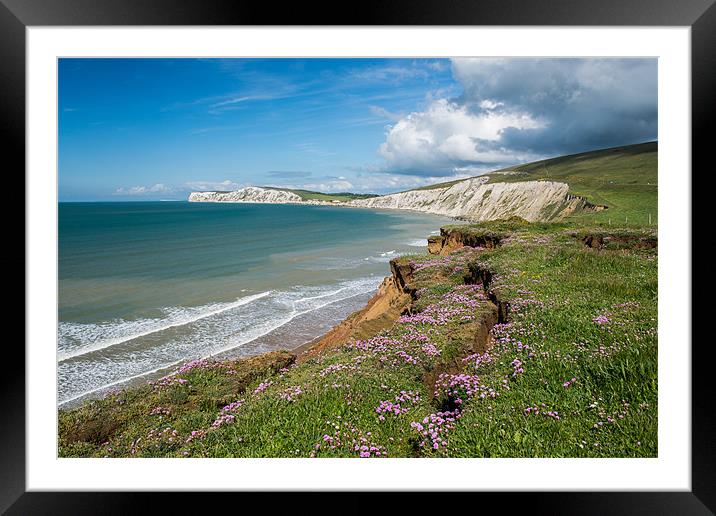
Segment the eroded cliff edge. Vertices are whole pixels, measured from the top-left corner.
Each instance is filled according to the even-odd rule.
[[[410,281],[410,269],[402,270],[391,260],[391,267],[392,275],[385,278],[379,287],[377,292],[368,302],[365,307],[353,313],[322,336],[302,346],[294,351],[299,354],[299,361],[312,357],[328,349],[336,348],[353,340],[371,337],[383,330],[390,328],[401,315],[410,309],[412,298],[405,284]]]
[[[391,275],[385,278],[375,294],[363,308],[353,313],[322,336],[294,350],[300,362],[326,351],[360,339],[366,339],[392,327],[401,315],[420,311],[415,302],[419,299],[419,290],[426,286],[414,279],[415,268],[411,261],[403,258],[397,258],[390,261]],[[504,235],[492,233],[480,237],[465,231],[460,227],[455,230],[440,228],[444,235],[449,235],[439,251],[430,250],[430,254],[440,254],[444,255],[461,248],[476,248],[495,247],[499,245]],[[493,324],[506,317],[506,307],[495,299],[490,300],[493,305],[489,311],[489,324],[484,328],[480,324],[478,334],[479,347],[483,352],[487,345],[486,336]],[[466,283],[488,285],[491,279],[484,270],[469,271],[465,278]]]

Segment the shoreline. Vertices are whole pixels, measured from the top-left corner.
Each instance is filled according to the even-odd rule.
[[[245,345],[253,343],[281,329],[292,321],[287,322],[234,348],[202,357],[188,357],[171,364],[107,385],[58,403],[58,410],[74,410],[83,406],[95,399],[99,399],[114,391],[135,388],[145,384],[153,378],[160,379],[171,375],[183,364],[196,360],[214,360],[218,362],[251,359],[279,351],[286,351],[295,355],[297,363],[320,351],[346,342],[348,338],[358,332],[368,323],[375,320],[380,327],[388,328],[401,314],[391,309],[396,297],[400,297],[401,293],[395,289],[393,274],[383,277],[382,282],[373,290],[357,294],[351,297],[363,296],[372,292],[371,297],[361,306],[350,312],[327,330],[311,339],[294,347],[273,349],[243,356],[236,353]],[[406,304],[408,299],[402,298],[398,304]],[[342,299],[335,302],[337,304],[347,299]],[[426,244],[425,249],[428,254]]]
[[[415,245],[417,239],[447,223],[452,223],[453,218],[415,212],[400,217],[399,224],[408,224],[400,232],[400,247],[374,247],[374,243],[367,242],[364,249],[356,248],[347,252],[340,251],[338,256],[351,255],[362,264],[361,258],[370,259],[371,266],[372,284],[364,291],[348,294],[352,299],[332,299],[329,307],[315,307],[319,312],[312,311],[313,316],[300,314],[304,309],[313,308],[314,300],[307,304],[300,303],[296,307],[299,319],[284,322],[283,310],[274,312],[269,318],[274,322],[266,326],[269,331],[260,335],[256,323],[249,327],[245,337],[243,328],[225,343],[237,342],[229,349],[224,349],[220,346],[202,346],[194,352],[182,356],[178,352],[165,355],[167,366],[162,365],[162,360],[147,364],[146,369],[134,368],[125,372],[122,363],[126,354],[123,347],[117,347],[115,351],[91,355],[88,359],[94,362],[106,360],[107,374],[78,383],[73,378],[78,375],[64,363],[58,373],[57,401],[59,409],[74,408],[94,399],[101,397],[109,391],[140,385],[148,379],[153,379],[170,373],[184,362],[202,358],[226,359],[245,358],[276,350],[291,350],[299,353],[310,347],[355,312],[363,310],[380,284],[389,273],[387,265],[390,258],[401,255],[426,252],[427,239],[420,238],[422,246]],[[333,274],[325,280],[327,289],[344,276],[351,279],[354,273],[349,271],[345,274]],[[253,310],[248,308],[236,313],[236,317],[243,319]],[[362,208],[371,212],[388,214],[389,210]],[[85,369],[85,365],[79,363],[69,366],[76,370]],[[299,283],[287,283],[285,289],[292,290],[291,285],[304,285],[298,279]],[[296,332],[281,331],[284,325],[292,327]],[[58,350],[58,369],[64,353]],[[117,356],[120,361],[118,370],[112,363]],[[138,346],[144,344],[146,337],[136,341]],[[331,251],[324,251],[320,256],[332,256]],[[227,320],[235,318],[233,312],[226,315]],[[262,304],[261,311],[272,306]],[[362,274],[363,266],[354,274]],[[66,377],[64,370],[72,374]],[[165,338],[174,338],[172,333]],[[76,349],[83,350],[84,344]],[[260,339],[260,345],[253,344]],[[366,279],[362,275],[357,279]],[[398,252],[389,251],[397,248]]]
[[[295,355],[298,361],[302,356],[310,354],[318,345],[327,346],[326,342],[338,329],[346,327],[352,319],[363,316],[386,295],[380,290],[390,277],[390,262],[386,262],[388,269],[382,280],[376,279],[378,283],[373,289],[363,292],[359,292],[349,297],[339,299],[333,302],[297,316],[271,329],[265,333],[257,336],[232,348],[207,355],[198,355],[187,357],[167,365],[107,384],[77,395],[63,401],[57,401],[57,409],[62,410],[74,410],[117,390],[131,389],[143,385],[148,381],[170,376],[183,364],[196,360],[214,360],[218,362],[254,358],[278,351],[287,351]],[[355,306],[332,324],[301,344],[284,347],[276,344],[282,333],[289,331],[292,323],[297,319],[306,318],[316,311],[339,308],[341,304],[352,299],[370,295],[363,303]],[[367,315],[372,319],[382,315],[374,310]],[[418,248],[427,254],[427,239],[426,245]],[[398,314],[393,314],[391,321],[397,319]]]
[[[248,341],[242,343],[233,348],[204,356],[193,356],[184,358],[171,364],[124,379],[95,389],[58,403],[58,410],[73,410],[83,406],[93,400],[99,399],[114,391],[135,388],[143,385],[150,381],[163,378],[172,374],[183,364],[196,360],[214,360],[218,362],[250,359],[279,351],[286,351],[297,355],[309,349],[334,329],[342,324],[354,314],[363,310],[375,295],[376,289],[356,294],[348,298],[338,300],[331,304],[339,304],[349,299],[373,293],[366,303],[351,311],[343,318],[327,330],[295,347],[285,348],[278,346],[255,353],[241,354],[242,348],[247,345],[262,346],[262,339],[271,339],[272,334],[279,333],[294,320],[293,319],[271,329],[265,334],[259,335]],[[308,317],[312,312],[307,312],[296,317]],[[327,308],[323,306],[315,309],[319,310]],[[273,346],[270,344],[263,344],[263,346]]]
[[[103,398],[109,393],[138,387],[144,385],[153,378],[158,379],[170,376],[184,364],[197,360],[212,360],[220,362],[252,359],[280,351],[286,351],[294,355],[298,363],[325,349],[344,343],[367,323],[377,320],[380,326],[388,328],[401,314],[394,310],[390,314],[391,302],[395,296],[400,297],[401,293],[396,291],[392,281],[394,276],[390,275],[385,277],[377,289],[351,296],[356,297],[372,293],[371,297],[360,307],[350,312],[326,331],[307,341],[294,347],[273,349],[243,356],[235,354],[241,347],[259,340],[287,325],[290,321],[231,349],[214,354],[201,357],[189,357],[168,365],[107,385],[58,403],[58,410],[75,410],[84,406],[94,400]],[[407,303],[407,299],[402,299],[403,304]]]
[[[171,375],[183,364],[196,360],[214,360],[218,362],[236,360],[245,360],[284,350],[294,354],[299,362],[321,350],[343,343],[351,336],[360,330],[367,322],[376,321],[379,326],[386,328],[396,320],[400,314],[390,310],[395,298],[401,296],[393,283],[394,279],[388,261],[389,268],[381,283],[373,290],[356,294],[350,298],[372,294],[367,301],[349,313],[325,331],[310,339],[294,347],[285,348],[277,347],[257,353],[242,355],[238,353],[243,346],[254,343],[282,329],[294,320],[289,321],[272,329],[268,332],[227,350],[205,356],[197,356],[184,358],[169,365],[136,375],[76,396],[62,402],[58,401],[58,410],[72,410],[82,407],[93,400],[101,398],[114,391],[134,388],[143,385],[152,378],[159,379]],[[332,304],[337,304],[351,298],[337,300]],[[429,255],[427,244],[422,248]],[[315,310],[325,309],[324,305]],[[406,303],[406,299],[402,299],[402,304]],[[298,316],[307,316],[310,312]]]
[[[306,355],[311,355],[321,347],[333,342],[330,338],[337,330],[346,326],[351,319],[366,314],[372,305],[376,304],[385,294],[380,292],[380,285],[374,290],[352,296],[357,297],[372,293],[371,297],[361,306],[354,310],[327,330],[313,338],[294,347],[284,348],[277,348],[243,356],[236,353],[245,345],[253,343],[288,325],[291,321],[272,329],[267,333],[239,345],[234,348],[205,356],[188,357],[172,364],[139,374],[137,376],[121,380],[113,384],[107,385],[58,403],[58,410],[74,410],[83,406],[95,399],[99,399],[116,390],[132,389],[145,384],[153,379],[160,379],[171,375],[183,364],[196,360],[214,360],[218,362],[244,360],[263,356],[278,351],[286,351],[296,356],[297,361],[304,359]],[[391,276],[386,276],[381,284],[385,283]],[[340,300],[335,303],[338,303],[346,300]]]

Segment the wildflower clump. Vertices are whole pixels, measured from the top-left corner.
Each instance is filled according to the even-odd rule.
[[[486,352],[481,354],[477,353],[476,354],[472,354],[462,359],[462,362],[466,364],[476,371],[481,367],[485,365],[493,363],[493,359],[489,352]]]
[[[262,393],[272,385],[273,385],[273,381],[265,381],[267,382],[262,382],[257,386],[253,392],[254,396]]]
[[[420,439],[418,444],[420,448],[425,448],[438,451],[439,449],[448,447],[447,435],[451,430],[455,428],[456,421],[460,418],[460,410],[442,411],[428,415],[420,422],[413,421],[410,425],[418,434]]]
[[[279,397],[285,401],[292,402],[303,393],[301,386],[293,386],[286,389],[279,393]]]
[[[383,445],[378,444],[374,441],[372,432],[365,433],[347,422],[335,422],[327,421],[327,424],[333,427],[333,434],[324,434],[316,445],[310,455],[313,458],[324,452],[341,452],[350,456],[356,456],[361,458],[380,457],[387,457],[388,453]]]
[[[188,380],[181,378],[177,377],[172,374],[161,378],[155,381],[148,381],[147,383],[156,389],[160,389],[176,385],[183,386],[188,385]]]
[[[384,421],[386,413],[396,416],[406,413],[410,410],[410,405],[417,405],[420,401],[420,397],[418,393],[411,391],[401,391],[392,402],[387,400],[381,401],[379,405],[375,410],[380,421]]]
[[[212,424],[212,428],[217,428],[223,425],[228,424],[234,423],[236,416],[236,412],[242,405],[244,401],[240,400],[239,401],[233,402],[223,407],[215,420]]]
[[[592,319],[593,322],[598,325],[606,325],[610,323],[611,322],[609,316],[605,314],[600,314]]]
[[[436,382],[434,396],[439,399],[442,396],[446,397],[458,405],[462,404],[463,402],[481,394],[481,388],[479,376],[474,375],[464,374],[449,374],[443,373],[438,378]]]

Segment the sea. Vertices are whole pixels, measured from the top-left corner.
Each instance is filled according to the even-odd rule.
[[[426,253],[427,236],[438,233],[441,225],[455,222],[444,217],[408,212],[324,206],[170,202],[59,203],[59,226],[57,379],[59,407],[69,407],[112,390],[163,376],[187,360],[202,358],[240,358],[280,349],[293,349],[320,336],[370,299],[385,276],[389,275],[389,260],[403,254]]]

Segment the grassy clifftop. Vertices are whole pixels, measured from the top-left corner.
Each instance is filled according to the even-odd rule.
[[[307,190],[299,189],[276,188],[272,187],[262,187],[271,190],[278,190],[290,192],[300,196],[302,200],[306,201],[310,200],[327,201],[339,201],[344,202],[359,199],[366,199],[379,196],[376,194],[359,194],[346,192],[336,193],[325,193]]]
[[[399,258],[392,264],[397,284],[412,298],[408,311],[390,328],[370,337],[301,358],[282,352],[244,361],[223,362],[195,361],[153,384],[114,393],[74,411],[60,411],[60,456],[243,457],[653,457],[657,455],[657,268],[655,232],[648,229],[579,227],[566,224],[527,224],[514,221],[451,227],[451,236],[462,230],[471,239],[487,230],[501,240],[494,248],[464,247],[444,256],[420,255]]]

